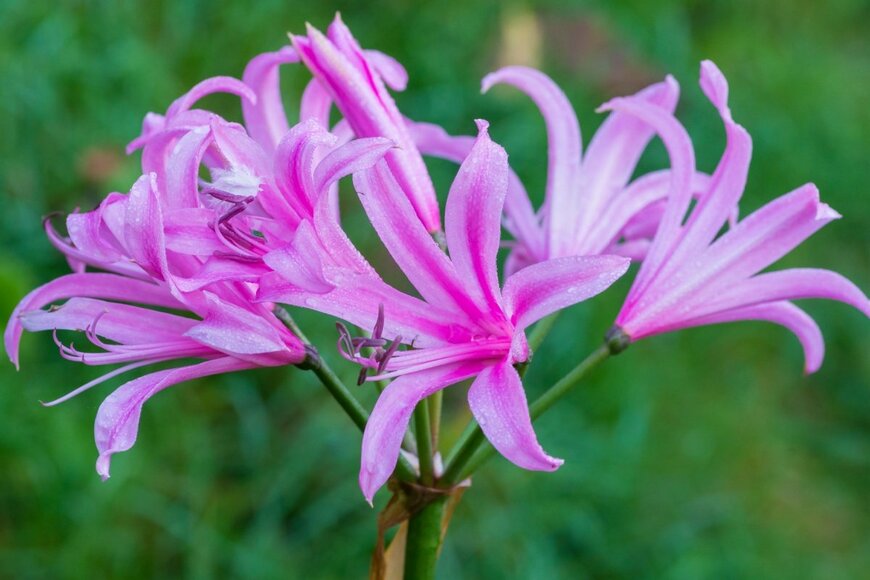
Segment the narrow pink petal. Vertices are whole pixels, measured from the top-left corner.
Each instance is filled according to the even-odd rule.
[[[601,215],[610,202],[628,183],[634,172],[641,155],[655,134],[651,126],[631,114],[623,112],[614,112],[604,122],[591,140],[581,166],[582,182],[581,200],[583,209],[575,226],[578,232],[588,232],[602,220]],[[665,81],[649,86],[632,97],[653,104],[670,113],[674,112],[679,96],[679,84],[669,75]],[[586,245],[592,240],[585,239]]]
[[[294,49],[288,46],[276,52],[261,54],[250,61],[243,74],[243,82],[251,88],[256,95],[256,102],[243,101],[242,108],[247,132],[268,152],[272,152],[289,129],[288,123],[282,100],[280,88],[279,68],[282,64],[298,62],[299,58]]]
[[[338,21],[329,27],[330,39],[309,25],[307,38],[291,36],[293,43],[306,65],[330,93],[337,106],[349,123],[357,137],[385,137],[395,142],[399,148],[388,153],[386,159],[402,190],[411,202],[418,216],[428,231],[433,232],[440,230],[440,213],[433,185],[419,152],[410,138],[403,119],[389,93],[344,25]]]
[[[309,293],[322,294],[330,291],[334,287],[326,278],[323,271],[323,261],[327,259],[326,254],[318,239],[310,221],[303,221],[296,232],[292,241],[289,245],[269,252],[263,258],[265,264],[285,281],[294,287]]]
[[[225,251],[226,247],[215,234],[214,229],[215,211],[205,208],[187,208],[170,211],[164,215],[164,227],[167,249],[179,253],[200,256],[209,255],[215,252]]]
[[[269,271],[262,263],[243,261],[219,255],[208,256],[197,271],[185,277],[174,277],[174,286],[183,293],[189,293],[201,290],[221,282],[239,283],[244,282],[254,283],[264,274]]]
[[[465,312],[474,319],[483,319],[483,314],[479,307],[467,294],[464,283],[459,276],[453,264],[439,248],[420,221],[414,218],[413,209],[386,166],[379,163],[373,168],[354,175],[354,184],[371,223],[389,252],[407,278],[427,302],[448,310],[455,309]]]
[[[627,301],[616,322],[636,336],[661,326],[661,318],[682,319],[695,313],[695,308],[707,308],[709,298],[717,299],[723,290],[732,288],[771,264],[784,255],[813,233],[839,215],[820,201],[816,187],[808,184],[774,200],[742,220],[707,248],[697,249],[693,260],[668,265],[670,274],[659,278],[655,287],[634,301]]]
[[[109,478],[110,459],[113,454],[129,450],[136,441],[142,407],[148,399],[163,389],[179,383],[201,377],[252,368],[253,364],[229,357],[224,357],[191,366],[159,371],[131,381],[121,386],[105,399],[98,410],[95,425],[95,440],[99,454],[96,467],[98,473],[104,481]]]
[[[592,225],[588,242],[582,246],[580,254],[600,254],[621,235],[625,235],[625,227],[637,216],[651,209],[653,205],[666,199],[671,190],[672,178],[670,170],[660,170],[643,175],[635,180],[610,204],[599,214],[597,223]],[[695,197],[700,197],[707,189],[709,182],[709,176],[696,171],[691,187]]]
[[[475,379],[468,392],[468,402],[474,416],[489,441],[503,456],[516,465],[525,469],[539,471],[553,471],[563,464],[563,460],[552,457],[545,453],[538,441],[532,425],[527,401],[520,377],[510,363],[506,361],[499,364],[487,367]]]
[[[165,251],[165,242],[161,209],[157,200],[155,175],[151,174],[140,177],[134,184],[129,194],[125,210],[125,243],[131,259],[144,270],[158,280],[163,278],[163,273],[167,271]]]
[[[578,178],[582,152],[582,146],[579,124],[573,109],[564,93],[550,78],[541,72],[527,67],[512,66],[503,68],[486,76],[482,81],[482,92],[488,91],[493,85],[503,83],[512,85],[527,94],[540,109],[546,123],[548,138],[548,174],[546,196],[547,215],[545,222],[549,230],[550,255],[557,255],[560,246],[573,237],[578,221]]]
[[[103,222],[104,206],[124,201],[121,195],[109,195],[96,210],[84,213],[74,213],[69,215],[66,220],[67,232],[72,242],[76,248],[89,256],[95,261],[115,262],[123,258],[119,246]]]
[[[5,330],[4,337],[6,352],[13,364],[18,365],[18,349],[23,328],[20,321],[21,314],[28,311],[40,309],[54,302],[78,296],[115,300],[132,301],[169,308],[184,308],[165,288],[152,283],[113,274],[93,273],[81,273],[63,276],[35,289],[23,298],[13,311]]]
[[[317,78],[312,78],[306,86],[301,99],[300,110],[300,123],[311,119],[317,122],[323,127],[329,127],[330,123],[330,114],[333,103],[332,98],[328,92]]]
[[[94,240],[85,240],[85,248],[81,249],[72,244],[70,240],[65,238],[55,230],[50,220],[45,219],[43,226],[50,244],[65,256],[72,270],[79,273],[84,272],[85,266],[91,266],[98,269],[130,277],[150,281],[151,277],[135,264],[131,263],[126,256],[121,255],[122,249],[118,243],[118,251],[119,257],[112,261],[109,256],[93,245]],[[118,239],[113,239],[114,233],[104,231],[105,237],[100,241],[108,244],[111,240],[113,248]],[[128,196],[122,196],[125,200]]]
[[[701,66],[701,85],[710,100],[720,113],[726,132],[726,146],[722,157],[710,181],[707,193],[701,197],[686,223],[685,230],[681,244],[671,259],[675,265],[683,261],[695,248],[708,246],[724,225],[732,213],[744,191],[752,153],[752,140],[744,128],[734,122],[727,104],[728,85],[722,73],[709,61],[704,61]]]
[[[643,263],[628,297],[627,304],[632,303],[637,296],[643,293],[650,281],[658,275],[660,267],[672,251],[679,234],[682,220],[687,211],[692,198],[692,183],[696,173],[694,151],[691,140],[682,125],[667,111],[657,106],[633,97],[615,99],[600,107],[598,111],[609,110],[622,112],[633,115],[650,125],[663,141],[670,157],[672,182],[667,205],[661,224],[646,258]]]
[[[513,170],[509,168],[508,189],[504,204],[505,220],[505,228],[525,247],[527,252],[538,261],[546,259],[546,251],[544,234],[539,219],[535,214],[528,195],[522,183]],[[469,136],[451,136],[438,125],[405,120],[412,139],[423,154],[449,160],[460,164],[464,161],[474,144],[476,138]]]
[[[789,302],[769,302],[752,306],[740,307],[731,309],[694,319],[680,325],[680,327],[697,326],[745,320],[755,320],[766,321],[781,325],[794,333],[802,345],[805,358],[805,373],[810,374],[816,372],[821,366],[824,357],[825,347],[823,338],[819,327],[807,313]]]
[[[277,183],[286,200],[298,215],[303,219],[312,218],[318,194],[313,177],[318,158],[318,149],[331,147],[335,145],[336,138],[315,121],[310,119],[293,127],[281,141],[275,155],[274,170]]]
[[[538,320],[556,311],[592,297],[604,291],[627,271],[630,261],[622,256],[579,256],[553,259],[532,265],[513,274],[505,283],[503,293],[505,308],[510,315],[517,331],[521,331]]]
[[[808,268],[796,268],[759,274],[742,282],[720,289],[715,296],[709,298],[699,309],[710,312],[783,300],[794,300],[808,298],[830,299],[849,304],[870,318],[870,301],[856,285],[842,275],[829,270]]]
[[[364,169],[368,169],[380,160],[394,145],[391,140],[380,137],[373,137],[354,140],[330,152],[317,166],[313,174],[314,189],[319,195],[323,194],[328,187],[342,178]]]
[[[360,487],[367,501],[371,502],[376,492],[390,477],[397,463],[403,436],[408,426],[411,414],[418,402],[435,392],[472,376],[481,370],[481,364],[459,364],[436,368],[400,377],[395,380],[383,391],[374,408],[368,422],[363,436],[359,480]]]
[[[174,101],[167,110],[166,119],[187,111],[199,100],[208,95],[216,93],[224,93],[233,94],[241,97],[243,105],[247,103],[256,103],[257,97],[250,87],[242,81],[231,77],[219,76],[201,81],[186,93]]]
[[[721,272],[730,279],[737,280],[754,274],[778,260],[821,228],[841,216],[826,204],[820,202],[818,189],[812,184],[805,184],[797,189],[770,202],[743,219],[713,244],[705,255],[704,274],[709,275],[709,271]]]
[[[391,56],[376,50],[365,50],[366,58],[374,69],[381,77],[387,86],[396,91],[405,91],[408,81],[408,74],[404,66]]]
[[[212,293],[205,292],[208,309],[203,321],[188,330],[184,335],[226,354],[236,356],[282,352],[288,350],[278,332],[273,326],[256,314],[222,300]]]
[[[210,127],[198,127],[185,134],[174,147],[171,157],[159,160],[153,167],[150,163],[146,166],[146,156],[143,152],[143,173],[147,174],[153,172],[157,177],[156,191],[162,196],[163,205],[168,209],[196,207],[198,203],[198,196],[199,172],[202,159],[213,140],[213,134]]]
[[[445,213],[445,232],[451,259],[460,278],[467,280],[470,287],[473,281],[490,311],[499,315],[502,311],[496,262],[501,235],[501,215],[507,188],[508,165],[505,150],[490,140],[487,130],[488,124],[484,121],[477,121],[479,133],[476,143],[462,164],[449,192]]]
[[[338,218],[338,212],[334,209],[337,205],[337,193],[333,188],[328,195],[322,196],[315,207],[314,220],[314,227],[321,246],[328,256],[333,264],[351,272],[375,278],[380,278],[372,267],[349,239]]]
[[[98,336],[126,345],[178,341],[198,320],[131,305],[88,298],[73,297],[59,307],[48,310],[38,309],[20,313],[21,323],[25,330],[32,332],[51,330],[63,330],[84,331],[90,328]]]

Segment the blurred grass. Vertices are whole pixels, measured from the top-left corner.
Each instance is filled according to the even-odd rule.
[[[302,31],[306,20],[323,27],[337,8],[364,44],[398,56],[411,72],[411,86],[397,100],[407,115],[468,134],[473,117],[486,117],[532,193],[540,194],[544,181],[545,138],[538,114],[526,99],[506,89],[479,96],[479,78],[499,64],[506,37],[530,42],[508,53],[529,55],[557,80],[575,103],[587,141],[601,120],[593,111],[603,100],[673,73],[684,89],[679,112],[696,141],[700,167],[712,170],[723,143],[720,124],[696,87],[698,61],[712,57],[731,79],[733,113],[755,138],[755,154],[743,214],[811,179],[843,217],[789,256],[782,265],[828,265],[870,288],[870,204],[867,200],[870,98],[869,6],[860,0],[747,2],[537,2],[319,3],[265,0],[232,6],[207,2],[33,2],[4,0],[0,22],[0,185],[0,313],[5,318],[25,291],[65,271],[65,264],[40,233],[42,214],[94,206],[108,190],[126,191],[138,171],[138,159],[122,157],[123,145],[136,134],[145,111],[163,111],[170,101],[204,76],[240,73],[250,56],[282,45],[285,31]],[[458,510],[440,568],[442,578],[576,578],[580,577],[745,578],[860,578],[870,569],[870,368],[867,321],[843,305],[817,302],[806,305],[825,331],[829,353],[822,371],[805,379],[798,343],[782,329],[751,323],[688,331],[638,344],[605,366],[538,425],[543,445],[567,462],[556,474],[525,473],[498,459],[487,466]],[[373,540],[374,516],[355,487],[359,436],[308,374],[269,369],[183,384],[148,403],[136,449],[116,458],[112,480],[102,485],[93,471],[92,418],[108,387],[94,390],[59,408],[43,409],[36,400],[54,397],[100,373],[59,359],[47,335],[24,338],[21,373],[0,365],[0,578],[156,577],[364,577]],[[563,315],[529,373],[528,390],[533,397],[593,348],[612,320],[629,285],[625,280],[610,293]],[[467,418],[461,387],[449,391],[447,433],[455,437]],[[324,346],[335,340],[329,323],[316,314],[303,314],[304,327]],[[432,169],[443,194],[455,169],[437,161]],[[293,96],[307,79],[303,71],[289,69],[284,82]],[[238,104],[215,96],[208,104],[238,119]],[[643,162],[648,169],[664,163],[662,147],[654,147]],[[356,239],[369,240],[358,212],[349,214]],[[519,37],[505,26],[519,15]]]

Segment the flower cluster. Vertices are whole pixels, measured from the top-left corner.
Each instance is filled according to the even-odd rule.
[[[726,79],[710,61],[701,65],[701,87],[724,123],[728,144],[712,176],[696,171],[692,141],[674,116],[679,90],[672,78],[601,107],[611,113],[583,154],[577,119],[563,92],[543,72],[511,66],[484,77],[483,90],[504,82],[525,92],[541,109],[549,135],[548,176],[544,204],[535,210],[504,149],[489,139],[487,122],[477,120],[477,136],[450,136],[436,125],[410,120],[399,111],[389,92],[403,90],[409,78],[399,63],[382,53],[362,49],[338,17],[324,34],[312,27],[281,50],[254,57],[239,80],[227,77],[208,78],[171,104],[164,115],[149,113],[127,152],[141,150],[142,174],[127,194],[112,193],[93,211],[68,215],[64,234],[46,221],[47,237],[66,257],[73,272],[35,289],[20,302],[6,328],[5,347],[15,365],[22,331],[52,331],[62,356],[88,365],[122,365],[50,404],[61,402],[108,379],[149,364],[171,364],[123,384],[103,402],[96,417],[97,471],[108,478],[110,456],[134,445],[142,406],[156,392],[193,378],[263,366],[298,365],[317,357],[315,349],[282,323],[280,305],[312,309],[340,319],[340,354],[361,367],[360,381],[390,381],[374,407],[363,434],[360,485],[369,500],[394,472],[412,413],[418,403],[441,389],[471,378],[467,402],[484,435],[503,456],[526,470],[555,470],[562,462],[544,452],[535,435],[518,367],[531,359],[525,330],[544,317],[599,294],[627,272],[630,258],[642,262],[633,286],[607,338],[614,352],[641,338],[686,327],[747,319],[768,320],[793,330],[805,348],[807,372],[820,368],[824,345],[817,325],[790,300],[817,296],[846,302],[870,316],[868,297],[842,276],[825,270],[799,269],[759,273],[839,214],[821,202],[814,186],[807,184],[737,221],[737,206],[746,181],[751,154],[750,135],[731,118]],[[386,282],[341,229],[338,180],[348,176],[374,231],[414,291],[409,293]],[[303,93],[296,124],[289,121],[282,102],[278,68],[294,62],[306,66],[313,78]],[[423,156],[448,158],[460,164],[442,214]],[[194,106],[200,98],[218,91],[241,98],[243,125]],[[658,135],[670,154],[670,167],[631,179],[643,150]],[[94,348],[84,351],[63,342],[57,331],[82,331]],[[502,246],[510,247],[502,280],[497,269],[497,254]],[[373,331],[355,338],[344,323]],[[329,126],[333,104],[342,120]],[[502,224],[513,239],[502,242]]]

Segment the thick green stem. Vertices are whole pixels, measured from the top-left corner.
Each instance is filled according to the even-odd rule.
[[[486,440],[484,435],[477,423],[472,423],[465,431],[448,459],[447,466],[442,480],[447,484],[454,484],[465,479],[493,455],[494,449]],[[530,406],[530,414],[533,421],[545,412],[560,398],[572,389],[593,368],[611,355],[611,348],[608,344],[604,344],[592,353],[540,396]]]
[[[430,425],[430,419],[428,399],[424,399],[419,402],[414,411],[415,432],[416,438],[420,471],[420,477],[421,483],[425,486],[431,486],[434,479],[432,449],[432,435]]]
[[[442,526],[448,495],[437,498],[411,517],[409,522],[405,556],[404,580],[434,580],[437,562],[441,547],[442,537]]]

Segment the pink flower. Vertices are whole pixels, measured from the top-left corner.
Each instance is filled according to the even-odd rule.
[[[396,144],[397,148],[386,155],[387,163],[427,230],[434,233],[440,230],[440,211],[431,180],[421,156],[406,127],[406,123],[386,88],[385,83],[398,90],[403,89],[407,81],[407,75],[399,64],[382,54],[363,50],[337,15],[325,35],[312,27],[308,27],[308,36],[290,36],[293,46],[303,61],[340,110],[353,132],[359,137],[386,137]],[[321,118],[328,120],[329,100],[321,108]]]
[[[97,472],[108,479],[111,454],[129,449],[135,443],[142,405],[154,394],[177,383],[204,376],[258,367],[300,363],[306,355],[300,342],[275,317],[267,305],[250,302],[254,289],[238,283],[211,286],[209,291],[190,293],[179,290],[170,271],[185,262],[167,250],[162,209],[158,199],[156,175],[148,174],[138,180],[127,197],[114,193],[94,212],[70,215],[67,226],[73,241],[63,240],[49,227],[49,235],[76,265],[77,272],[57,279],[30,292],[15,309],[5,331],[5,346],[12,361],[17,365],[21,331],[84,331],[91,343],[103,352],[87,352],[61,344],[55,335],[62,357],[90,365],[120,364],[124,365],[48,404],[58,404],[110,378],[142,366],[190,358],[200,359],[200,363],[157,371],[126,383],[112,393],[99,408],[95,424],[95,438],[99,453]],[[157,308],[193,313],[197,319],[161,311]],[[85,265],[103,269],[105,273],[84,272]],[[45,311],[42,307],[66,299],[65,303]]]
[[[344,355],[377,372],[368,379],[395,378],[379,398],[364,434],[360,486],[369,501],[392,473],[398,458],[401,441],[416,403],[436,391],[468,378],[476,377],[469,392],[469,404],[485,435],[504,456],[521,467],[537,470],[555,470],[562,462],[544,453],[533,431],[522,383],[513,365],[527,361],[530,354],[523,331],[536,321],[557,310],[586,299],[606,289],[628,269],[628,259],[616,256],[570,257],[546,261],[515,273],[500,287],[496,269],[496,256],[500,241],[500,219],[507,188],[508,169],[506,152],[488,138],[486,122],[478,122],[480,133],[474,146],[462,165],[450,191],[445,212],[446,238],[451,257],[443,253],[418,219],[395,179],[383,163],[355,175],[354,182],[367,214],[389,253],[423,299],[407,295],[385,284],[323,211],[317,213],[305,239],[305,244],[331,248],[333,258],[299,266],[304,256],[323,255],[318,252],[304,252],[297,246],[274,252],[264,258],[276,273],[261,279],[260,298],[303,306],[330,313],[356,325],[376,328],[372,339],[352,339],[343,335]],[[388,340],[413,345],[408,351],[386,346]],[[375,355],[367,358],[359,351],[364,347],[375,347]]]
[[[542,72],[527,67],[511,66],[487,75],[481,83],[484,92],[500,82],[512,85],[530,96],[542,112],[548,133],[548,173],[545,200],[539,212],[535,212],[521,183],[517,180],[509,195],[505,210],[507,228],[517,241],[506,266],[509,272],[550,258],[578,255],[594,255],[606,252],[642,258],[658,223],[668,190],[669,170],[656,171],[631,180],[639,158],[655,132],[646,124],[628,113],[615,112],[602,124],[583,155],[578,120],[566,96],[552,80]],[[633,98],[672,113],[679,97],[678,84],[670,76],[664,81],[638,92]],[[699,173],[694,176],[693,188],[696,192],[706,186],[707,177]]]
[[[337,179],[375,163],[393,144],[384,138],[361,139],[336,147],[338,139],[312,120],[287,130],[272,156],[246,134],[244,128],[209,112],[190,108],[199,97],[214,91],[232,92],[252,101],[256,97],[239,81],[223,77],[202,82],[172,104],[165,115],[147,115],[141,136],[131,144],[131,149],[142,147],[143,174],[128,195],[110,194],[95,211],[67,217],[68,239],[46,226],[50,241],[65,254],[76,273],[59,278],[29,293],[16,308],[5,332],[7,353],[17,366],[19,340],[23,331],[53,330],[63,357],[91,365],[123,365],[49,404],[57,404],[111,378],[139,367],[189,358],[200,359],[200,363],[157,371],[122,385],[103,402],[96,417],[95,434],[99,455],[97,471],[107,479],[111,454],[129,449],[135,442],[142,405],[156,393],[172,385],[198,377],[244,369],[301,363],[307,354],[301,342],[274,316],[272,304],[254,302],[258,278],[268,271],[261,258],[272,248],[288,244],[299,224],[311,218],[314,200],[335,189]],[[86,352],[59,343],[57,330],[82,331],[101,352]],[[66,299],[65,303],[42,311],[43,307]],[[203,164],[211,179],[200,179]],[[86,272],[91,267],[104,272]]]
[[[728,83],[714,63],[705,60],[701,67],[701,88],[723,118],[727,139],[725,151],[702,199],[686,216],[690,204],[694,157],[691,142],[681,125],[670,114],[635,97],[613,100],[602,108],[632,115],[652,126],[664,140],[672,160],[672,192],[655,238],[611,333],[612,340],[634,340],[682,328],[740,320],[763,320],[779,324],[794,332],[804,348],[807,373],[819,369],[824,355],[824,342],[815,322],[789,300],[808,298],[824,298],[846,302],[870,316],[870,301],[853,283],[835,272],[818,269],[793,269],[759,273],[829,222],[841,216],[820,200],[816,187],[809,183],[775,200],[740,221],[722,236],[716,237],[744,191],[751,155],[751,140],[747,132],[733,121],[728,105]]]

